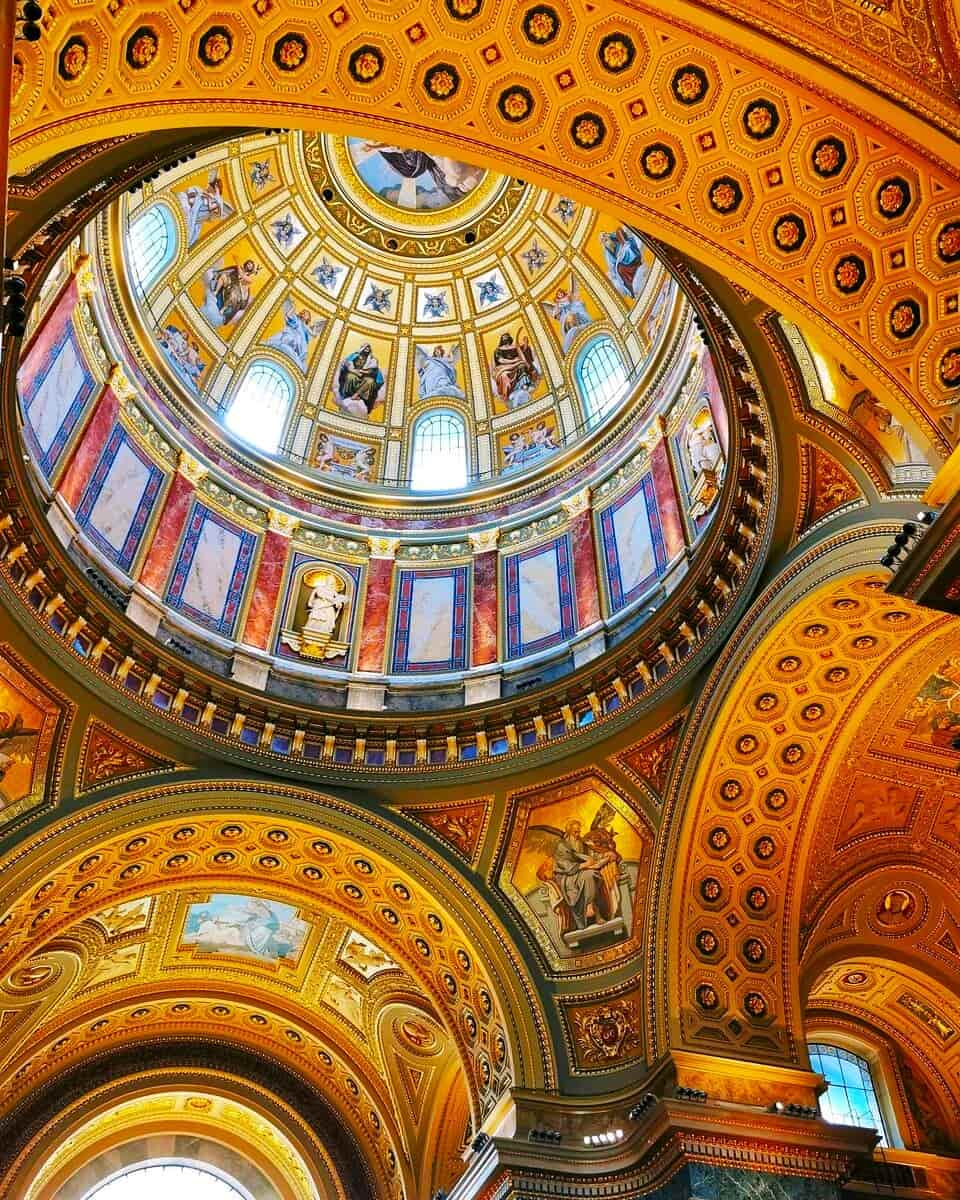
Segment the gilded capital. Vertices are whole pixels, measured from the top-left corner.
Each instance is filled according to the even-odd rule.
[[[299,519],[288,512],[270,508],[268,512],[268,531],[280,533],[288,537],[292,535],[299,525]]]
[[[185,451],[181,451],[178,463],[178,471],[193,484],[198,484],[209,474],[206,466]]]
[[[498,528],[472,532],[468,536],[471,549],[475,555],[497,550],[501,532]]]
[[[589,510],[591,496],[589,488],[585,488],[571,496],[561,502],[561,506],[569,519],[573,519],[582,513]]]
[[[395,559],[399,543],[399,539],[379,536],[370,536],[368,539],[371,557],[387,559]]]

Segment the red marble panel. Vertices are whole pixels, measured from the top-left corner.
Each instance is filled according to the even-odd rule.
[[[496,663],[498,656],[498,608],[497,601],[498,559],[497,551],[493,550],[477,554],[474,559],[473,572],[472,662],[473,667]]]
[[[48,310],[38,328],[33,334],[28,348],[22,359],[17,375],[18,389],[21,394],[29,393],[36,375],[46,361],[51,349],[59,339],[71,317],[79,299],[79,295],[75,277],[71,277],[57,300]]]
[[[651,470],[658,507],[666,554],[668,562],[684,549],[685,540],[680,501],[665,439],[660,439],[651,451]]]
[[[394,567],[394,560],[374,557],[369,562],[367,587],[363,614],[357,665],[357,670],[378,673],[382,673],[384,669],[391,587]]]
[[[289,548],[289,537],[277,531],[268,531],[264,538],[250,606],[241,640],[244,644],[261,649],[267,649],[278,604]]]
[[[151,546],[140,575],[140,583],[160,596],[168,578],[195,493],[194,485],[179,472],[175,476],[167,492]]]
[[[578,514],[570,524],[570,533],[573,555],[574,576],[576,589],[576,608],[580,628],[586,628],[599,621],[601,613],[592,516],[590,510]]]
[[[708,352],[703,360],[704,383],[709,399],[709,405],[719,441],[725,455],[729,453],[729,415],[715,370],[712,358]]]
[[[108,384],[104,389],[88,415],[86,428],[76,445],[58,488],[60,494],[72,511],[76,510],[112,430],[119,410],[119,399]]]

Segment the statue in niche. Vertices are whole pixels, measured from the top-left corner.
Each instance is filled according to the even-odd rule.
[[[301,588],[306,591],[305,607],[306,616],[298,630],[284,630],[281,635],[282,641],[301,656],[313,659],[331,659],[345,655],[349,647],[348,643],[337,639],[336,633],[345,625],[349,612],[349,600],[346,584],[339,574],[327,569],[316,568],[305,573],[301,582]]]
[[[702,408],[688,424],[684,439],[684,449],[692,476],[690,495],[692,503],[691,515],[696,518],[705,515],[718,496],[723,469],[723,454],[708,407]]]

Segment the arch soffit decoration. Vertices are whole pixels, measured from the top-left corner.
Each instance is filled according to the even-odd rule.
[[[40,44],[19,51],[12,167],[16,171],[87,139],[108,112],[112,133],[176,124],[186,108],[215,114],[225,124],[275,123],[289,113],[297,125],[398,136],[434,148],[447,147],[609,208],[718,268],[790,315],[811,319],[895,390],[942,451],[955,439],[951,323],[955,318],[957,183],[949,137],[877,94],[730,19],[691,5],[669,19],[660,13],[587,14],[569,2],[552,9],[546,23],[475,0],[412,7],[399,34],[391,17],[365,13],[362,38],[344,5],[321,27],[307,28],[299,11],[275,4],[256,29],[237,16],[214,42],[201,14],[180,16],[176,25],[128,6],[115,29],[67,8]],[[373,113],[387,92],[397,97],[395,118]],[[586,84],[589,101],[574,98]]]
[[[263,894],[302,908],[324,910],[342,918],[384,948],[418,982],[453,1041],[465,1069],[475,1129],[497,1108],[497,1097],[512,1085],[536,1088],[555,1085],[557,1068],[546,1017],[526,969],[494,918],[454,871],[416,839],[333,799],[292,788],[236,784],[179,784],[106,802],[58,824],[18,848],[0,902],[0,967],[5,979],[46,948],[56,946],[58,936],[106,905],[171,890]],[[306,825],[302,816],[305,805],[317,811],[322,820]],[[506,1045],[499,1051],[496,1030],[501,1029]],[[215,864],[215,854],[231,856]]]
[[[712,1053],[742,1054],[804,1066],[799,964],[802,905],[788,899],[802,895],[816,831],[821,828],[821,805],[839,762],[854,758],[849,749],[857,730],[872,725],[858,717],[884,695],[886,711],[907,705],[896,676],[909,654],[935,658],[946,635],[956,637],[956,623],[885,594],[883,580],[860,565],[873,557],[866,548],[841,549],[852,537],[841,534],[826,544],[840,553],[829,582],[816,562],[824,547],[807,556],[810,580],[799,596],[796,583],[804,558],[770,586],[787,593],[781,607],[771,613],[762,596],[752,610],[753,636],[719,661],[712,680],[721,685],[726,657],[738,656],[741,665],[729,690],[706,695],[698,710],[702,717],[712,706],[714,719],[694,721],[688,728],[705,730],[697,748],[693,731],[682,748],[666,812],[677,811],[678,824],[664,824],[659,851],[678,865],[655,969],[667,970],[663,987],[652,986],[662,1008],[651,1013],[664,1044]],[[680,794],[698,798],[684,810],[672,807]]]

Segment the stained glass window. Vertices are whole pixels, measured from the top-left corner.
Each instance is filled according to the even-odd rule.
[[[175,1195],[178,1200],[250,1200],[249,1193],[240,1190],[218,1174],[190,1165],[159,1163],[149,1163],[124,1172],[99,1185],[85,1196],[85,1200],[168,1200]]]
[[[131,223],[128,232],[128,244],[134,278],[145,291],[173,260],[177,251],[177,228],[172,214],[165,204],[155,203]]]
[[[443,409],[429,412],[417,421],[413,433],[410,478],[411,489],[419,491],[449,491],[466,486],[468,470],[465,422],[457,412]]]
[[[808,1045],[813,1070],[823,1075],[827,1083],[827,1089],[819,1098],[821,1114],[827,1122],[877,1129],[883,1146],[888,1144],[885,1125],[881,1112],[869,1062],[846,1049],[822,1043]]]
[[[295,393],[294,385],[287,373],[269,360],[257,359],[252,362],[244,375],[225,416],[225,423],[229,429],[252,446],[270,453],[277,451]]]
[[[602,418],[623,395],[628,379],[627,371],[622,358],[612,338],[604,335],[594,339],[585,347],[577,362],[576,376],[587,423],[592,424]]]

